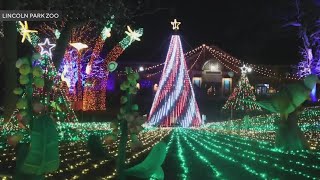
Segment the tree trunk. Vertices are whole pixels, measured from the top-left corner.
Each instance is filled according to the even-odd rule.
[[[281,119],[278,125],[276,132],[276,140],[275,138],[276,147],[286,151],[297,150],[305,150],[309,149],[309,145],[302,131],[301,130],[298,125],[298,120],[297,116],[293,113],[289,115],[288,119]]]
[[[17,99],[17,95],[16,97],[13,93],[13,91],[16,86],[17,75],[16,70],[15,64],[17,60],[17,34],[16,25],[15,21],[8,21],[3,23],[4,33],[5,37],[3,43],[4,41],[4,82],[4,88],[5,86],[4,93],[4,108],[5,110],[4,115],[5,121],[8,121],[14,110]],[[6,0],[4,3],[4,9],[15,9],[17,6],[17,0]]]

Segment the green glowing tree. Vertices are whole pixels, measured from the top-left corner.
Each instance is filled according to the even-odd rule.
[[[229,97],[222,109],[223,112],[227,112],[231,113],[231,119],[234,118],[241,118],[245,115],[250,114],[254,114],[260,111],[262,111],[261,107],[260,107],[254,103],[253,102],[257,100],[254,94],[254,90],[252,86],[250,84],[248,78],[245,74],[242,74],[238,83],[231,95]],[[249,101],[244,101],[244,100],[248,100]]]
[[[30,146],[20,146],[19,155],[17,158],[17,163],[15,179],[24,179],[26,175],[33,179],[43,179],[43,175],[46,173],[52,172],[58,169],[59,165],[58,133],[55,126],[54,121],[50,113],[47,113],[50,107],[48,104],[47,98],[45,93],[39,98],[34,98],[34,90],[37,88],[49,89],[45,87],[45,82],[49,80],[47,76],[39,66],[32,66],[32,60],[40,58],[38,54],[35,54],[31,57],[25,57],[20,59],[16,62],[16,66],[19,70],[20,75],[19,80],[20,85],[14,90],[14,94],[18,95],[19,98],[16,106],[19,111],[20,120],[29,131],[31,138]],[[48,55],[44,55],[46,59]],[[20,135],[13,135],[16,136]]]
[[[106,137],[106,139],[110,139],[112,143],[118,135],[120,136],[120,140],[118,148],[118,156],[116,168],[117,169],[118,179],[122,180],[126,178],[125,172],[126,166],[125,167],[126,151],[126,146],[129,139],[130,136],[131,140],[130,146],[133,151],[134,150],[142,146],[142,144],[137,137],[138,133],[143,129],[141,125],[146,122],[146,118],[138,114],[138,109],[139,109],[137,104],[133,104],[133,96],[137,94],[137,89],[136,85],[139,78],[139,74],[137,72],[133,72],[132,68],[126,68],[127,79],[121,84],[120,89],[124,92],[124,96],[121,97],[120,102],[122,106],[118,115],[117,116],[118,122],[112,124],[113,129],[113,134]]]

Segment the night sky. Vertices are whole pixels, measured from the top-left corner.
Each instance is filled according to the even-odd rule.
[[[147,14],[134,19],[136,28],[140,27],[144,27],[144,34],[141,42],[135,42],[132,46],[128,48],[120,59],[121,61],[158,62],[164,62],[172,32],[170,22],[174,17],[182,22],[180,33],[185,52],[194,48],[204,43],[208,45],[215,45],[232,55],[248,63],[261,64],[297,64],[300,57],[298,51],[302,43],[298,36],[297,28],[293,27],[282,27],[288,20],[291,13],[296,11],[292,0],[244,0],[238,1],[234,0],[212,1],[207,0],[187,1],[178,0],[172,1],[164,0],[166,1],[153,1],[146,6],[163,8],[164,9],[152,14]]]

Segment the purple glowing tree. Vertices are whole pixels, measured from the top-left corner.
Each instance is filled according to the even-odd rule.
[[[317,13],[316,6],[308,4],[303,4],[298,0],[296,0],[295,3],[296,12],[295,16],[294,21],[287,23],[286,26],[291,26],[298,27],[299,37],[302,39],[303,45],[301,48],[300,53],[302,55],[302,59],[296,67],[297,71],[297,75],[302,78],[311,74],[320,75],[320,31],[319,27],[320,23],[320,14],[314,13],[303,13],[303,9],[313,10]],[[313,102],[317,101],[316,92],[316,85],[312,91],[310,95],[311,99]]]

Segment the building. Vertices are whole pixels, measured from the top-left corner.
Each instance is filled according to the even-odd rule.
[[[241,67],[244,65],[248,66],[252,68],[252,72],[248,74],[249,81],[254,87],[257,95],[266,95],[274,93],[286,83],[297,81],[298,77],[292,76],[292,68],[289,66],[261,65],[253,64],[246,64],[245,61],[240,60],[227,53],[215,46],[201,45],[185,54],[189,74],[194,87],[200,89],[210,97],[228,97],[232,91],[241,74]],[[124,75],[123,70],[125,66],[129,66],[141,73],[141,78],[139,84],[139,88],[151,88],[156,91],[164,64],[162,63],[152,63],[135,61],[130,63],[123,63],[119,62],[119,67],[118,76],[120,79]]]

